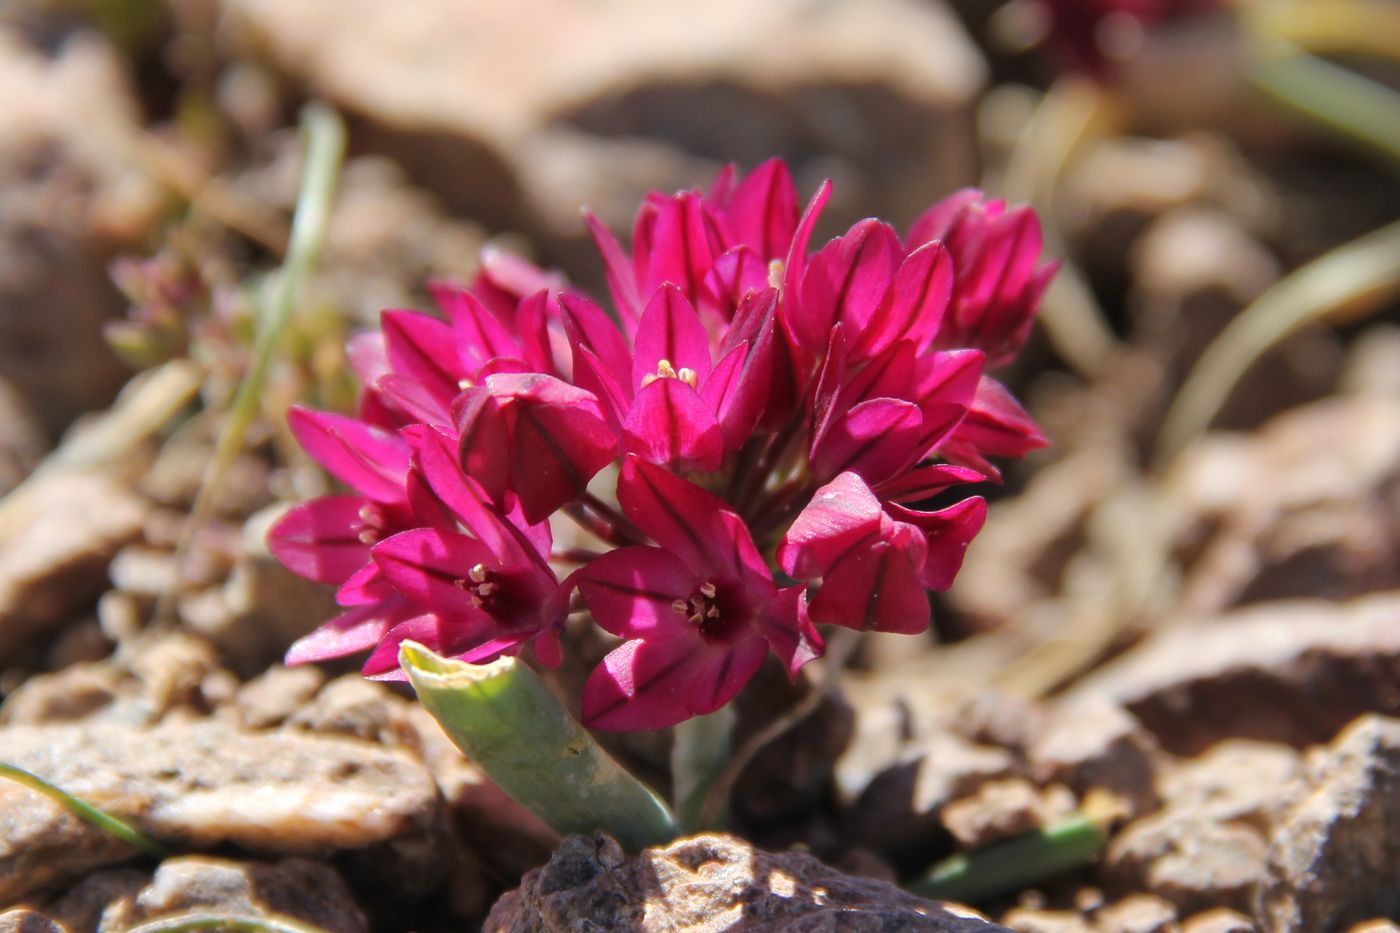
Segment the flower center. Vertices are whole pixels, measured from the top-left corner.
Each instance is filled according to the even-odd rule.
[[[657,363],[656,372],[645,375],[642,379],[640,387],[644,388],[659,379],[666,378],[674,378],[684,382],[694,389],[698,389],[698,375],[694,370],[688,367],[682,367],[678,372],[668,359],[660,359]]]
[[[472,567],[465,578],[459,578],[453,581],[455,586],[467,593],[474,608],[480,608],[490,603],[498,592],[501,585],[495,579],[496,575],[482,564],[478,563]]]
[[[678,599],[673,602],[672,607],[677,614],[686,617],[687,621],[701,628],[714,625],[722,615],[716,601],[717,589],[711,581],[700,585],[688,600]]]

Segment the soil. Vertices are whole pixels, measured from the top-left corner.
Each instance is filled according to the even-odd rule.
[[[854,4],[717,2],[674,16],[640,0],[511,4],[57,0],[0,15],[0,99],[23,103],[0,114],[0,761],[30,770],[161,840],[166,857],[143,854],[19,784],[0,780],[0,931],[120,931],[198,912],[288,919],[325,931],[859,930],[1267,933],[1396,929],[1400,905],[1400,308],[1393,292],[1282,339],[1249,366],[1207,431],[1165,460],[1158,441],[1166,416],[1200,356],[1245,307],[1306,262],[1400,215],[1400,187],[1372,158],[1236,89],[1184,81],[1174,100],[1132,70],[1105,80],[1096,121],[1043,181],[1050,248],[1081,274],[1107,328],[1103,354],[1065,352],[1063,306],[1004,378],[1054,443],[1008,470],[955,587],[936,598],[934,636],[867,636],[836,690],[747,767],[730,810],[731,829],[628,856],[607,836],[560,839],[465,760],[405,688],[361,680],[352,664],[284,668],[286,647],[334,611],[329,593],[279,567],[262,539],[283,508],[329,488],[285,430],[287,403],[347,408],[355,398],[343,340],[387,307],[425,306],[429,280],[470,277],[487,242],[521,251],[590,289],[601,284],[577,211],[583,202],[624,231],[644,190],[705,184],[721,163],[785,155],[804,193],[826,176],[837,182],[825,233],[866,214],[906,224],[932,199],[966,184],[997,184],[1053,75],[1046,58],[1001,49],[978,4],[881,0],[876,13]],[[351,139],[325,247],[243,445],[206,514],[191,515],[248,351],[255,290],[275,264],[298,191],[297,107],[314,98],[345,114]],[[1106,841],[1088,860],[962,904],[934,904],[906,891],[938,860],[1023,837],[1083,810],[1097,815]],[[752,735],[809,689],[766,667],[738,701],[738,736]],[[611,751],[665,793],[669,735],[604,736]],[[1224,74],[1228,47],[1204,29],[1192,41]],[[583,671],[566,665],[549,682],[573,698]],[[597,657],[597,638],[572,632],[574,654]]]

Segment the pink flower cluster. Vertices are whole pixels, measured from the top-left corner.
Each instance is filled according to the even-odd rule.
[[[929,625],[928,592],[949,586],[985,516],[984,501],[955,490],[997,476],[989,457],[1019,457],[1045,440],[1007,390],[983,371],[1017,354],[1055,264],[1043,262],[1036,216],[966,190],[930,208],[903,239],[886,223],[866,219],[812,253],[808,242],[830,191],[825,184],[801,213],[787,166],[774,159],[742,178],[724,172],[709,193],[651,194],[638,213],[628,253],[594,217],[587,221],[605,265],[613,312],[517,258],[490,252],[473,287],[435,289],[442,316],[386,310],[380,330],[353,339],[349,355],[365,387],[358,417],[294,409],[290,427],[309,454],[351,490],[293,508],[270,533],[271,549],[295,573],[336,586],[343,612],[291,648],[288,664],[370,651],[365,675],[396,680],[398,645],[410,638],[450,656],[479,663],[531,644],[542,664],[559,663],[561,627],[570,613],[584,611],[621,642],[588,678],[581,705],[587,724],[617,730],[658,728],[716,710],[735,696],[772,651],[792,675],[823,650],[815,624],[918,634]],[[551,519],[571,517],[598,545],[555,548]],[[918,506],[936,494],[958,501],[933,511]]]
[[[1224,0],[1036,0],[1047,15],[1050,37],[1054,46],[1070,68],[1101,76],[1112,70],[1112,59],[1127,50],[1115,47],[1131,34],[1213,11],[1224,5]]]

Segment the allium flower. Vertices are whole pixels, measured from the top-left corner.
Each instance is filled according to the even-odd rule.
[[[604,262],[613,311],[518,259],[493,252],[470,289],[434,288],[442,316],[386,311],[379,331],[353,340],[351,358],[366,386],[358,418],[294,410],[292,428],[312,456],[357,494],[322,498],[292,510],[271,532],[273,551],[295,572],[335,585],[346,612],[294,646],[289,663],[371,650],[367,675],[392,679],[398,643],[409,637],[450,656],[478,663],[532,645],[542,663],[558,663],[564,619],[580,610],[621,641],[589,677],[581,702],[585,722],[608,729],[657,729],[717,709],[732,699],[772,653],[793,677],[822,647],[813,623],[917,634],[929,625],[928,591],[948,588],[986,514],[982,498],[958,493],[997,475],[991,457],[1018,457],[1045,443],[1030,417],[985,367],[1008,362],[1021,347],[1054,264],[1043,262],[1034,215],[964,191],[929,209],[903,240],[888,224],[867,219],[814,251],[808,246],[830,188],[824,184],[801,213],[787,167],[774,159],[742,178],[727,170],[709,191],[647,196],[626,249],[593,216],[586,219]],[[566,515],[612,550],[555,549],[548,519]],[[919,505],[934,496],[953,503],[934,511]]]
[[[1139,35],[1143,30],[1162,23],[1214,10],[1222,6],[1225,0],[1035,0],[1047,14],[1051,40],[1070,67],[1099,75],[1108,69],[1111,57],[1123,57],[1124,50],[1117,47]]]

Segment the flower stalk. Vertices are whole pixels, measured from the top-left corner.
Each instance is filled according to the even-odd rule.
[[[661,799],[613,760],[551,694],[528,667],[507,656],[485,665],[472,665],[442,657],[421,645],[407,640],[400,646],[400,662],[425,708],[437,719],[453,742],[504,791],[562,835],[606,830],[631,852],[669,841],[677,835],[676,821]]]

